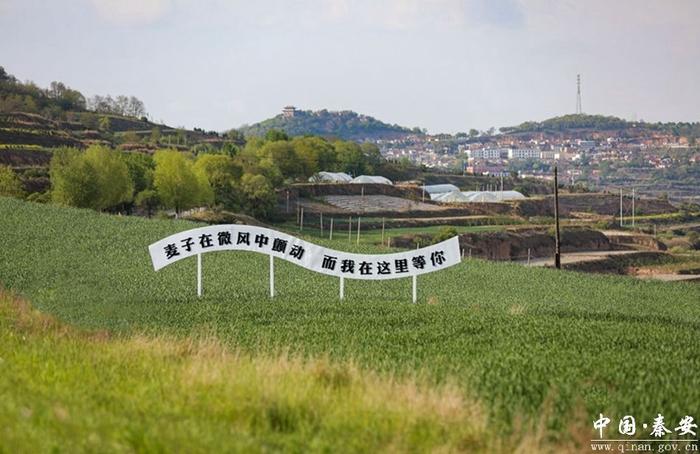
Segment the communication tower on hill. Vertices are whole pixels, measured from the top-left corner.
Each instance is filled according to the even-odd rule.
[[[576,114],[582,114],[581,92],[581,78],[580,74],[577,74],[577,93],[576,110]]]

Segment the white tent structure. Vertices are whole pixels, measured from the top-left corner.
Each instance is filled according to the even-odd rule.
[[[526,198],[523,194],[517,191],[469,191],[461,193],[467,197],[469,202],[482,203],[495,203],[504,201],[521,200]]]
[[[310,177],[308,181],[314,183],[348,183],[352,181],[352,177],[346,173],[340,172],[331,172],[321,171]]]
[[[469,202],[469,198],[458,190],[449,192],[437,194],[433,197],[431,196],[432,200],[443,203],[465,203]]]
[[[494,203],[499,201],[498,197],[496,196],[494,192],[488,191],[470,191],[462,193],[468,198],[468,202],[475,203]]]
[[[459,188],[457,186],[450,184],[438,184],[434,185],[426,185],[421,187],[422,190],[429,195],[432,200],[436,200],[436,198],[440,196],[450,192],[459,191]]]
[[[380,176],[359,175],[361,176],[356,177],[352,179],[351,183],[362,184],[382,184],[393,185],[393,183],[388,179],[384,177]]]
[[[517,191],[511,190],[507,190],[509,191],[505,191],[497,192],[497,194],[501,200],[505,201],[518,200],[526,199],[526,197],[521,193]]]

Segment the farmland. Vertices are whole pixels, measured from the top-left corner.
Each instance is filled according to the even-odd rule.
[[[433,385],[453,383],[484,406],[490,426],[502,431],[515,430],[516,420],[544,424],[554,438],[567,438],[571,424],[588,435],[592,415],[602,412],[617,416],[628,413],[646,421],[661,411],[672,421],[696,410],[700,397],[697,374],[700,369],[700,287],[693,284],[644,282],[624,277],[588,275],[471,260],[450,269],[419,278],[419,305],[410,304],[410,280],[346,282],[346,300],[338,302],[338,281],[278,260],[276,267],[277,298],[270,300],[267,294],[267,256],[235,252],[204,255],[204,298],[195,297],[195,263],[185,259],[155,274],[151,267],[146,245],[172,233],[198,226],[190,222],[121,217],[0,198],[0,283],[29,300],[39,310],[79,329],[106,330],[119,338],[133,336],[184,338],[205,333],[229,348],[257,357],[289,354],[304,358],[326,358],[333,363],[352,363],[379,376],[422,380]],[[370,244],[348,245],[347,237],[331,240],[310,239],[338,249],[367,252],[385,251]]]

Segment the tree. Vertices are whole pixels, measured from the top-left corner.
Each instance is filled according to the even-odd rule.
[[[187,158],[183,153],[173,150],[161,150],[155,153],[154,161],[156,165],[154,175],[154,184],[164,207],[175,209],[176,216],[183,210],[202,204],[207,204],[213,201],[213,193],[205,175],[201,172],[195,172],[192,160]]]
[[[8,166],[0,165],[0,196],[14,197],[19,198],[24,198],[25,194],[20,180],[14,171]]]
[[[246,141],[244,136],[243,133],[235,129],[231,129],[225,133],[225,139],[232,142],[237,145],[241,146],[245,144]]]
[[[264,218],[270,216],[274,209],[276,202],[276,196],[271,184],[263,175],[244,174],[241,180],[241,187],[246,199],[246,211],[251,215]]]
[[[123,203],[129,202],[133,200],[134,185],[130,177],[127,165],[119,152],[110,149],[102,146],[92,146],[87,149],[82,157],[88,165],[95,169],[96,176],[99,190],[96,204],[93,208],[100,210],[111,208]]]
[[[258,155],[261,160],[267,160],[278,167],[284,178],[296,179],[304,174],[304,170],[303,165],[300,161],[296,153],[293,144],[287,141],[280,140],[266,143],[258,152]]]
[[[160,204],[160,199],[156,190],[150,189],[145,189],[137,194],[135,198],[135,203],[137,207],[146,212],[148,217],[151,217],[153,212],[157,209]]]
[[[335,167],[336,161],[335,151],[333,145],[323,138],[317,137],[298,137],[291,140],[296,154],[302,163],[303,173],[304,177],[309,177],[320,171],[324,171],[331,170]]]
[[[137,152],[128,152],[122,154],[122,158],[127,166],[129,175],[134,187],[134,193],[138,193],[146,189],[152,188],[153,184],[153,174],[155,167],[155,163],[152,157],[148,154]]]
[[[378,171],[383,159],[380,152],[379,148],[375,143],[365,142],[360,145],[364,158],[364,160],[367,171],[371,173],[375,173]]]
[[[479,135],[479,131],[476,129],[473,128],[469,130],[469,137],[471,138],[475,138]]]
[[[238,183],[242,175],[242,168],[234,159],[226,155],[208,154],[203,154],[198,157],[194,166],[195,171],[203,173],[206,177],[214,193],[214,202],[225,206],[232,209],[240,208],[240,199],[238,187]]]
[[[50,165],[51,192],[52,200],[59,204],[83,208],[94,207],[98,198],[99,191],[95,169],[85,162],[79,150],[71,148],[60,148],[53,153]]]
[[[345,172],[357,176],[365,172],[365,162],[362,150],[358,144],[353,142],[337,141],[334,144],[337,157],[337,170]]]
[[[283,141],[289,141],[289,136],[285,131],[276,129],[271,129],[265,134],[265,138],[268,142]]]
[[[52,198],[56,203],[85,208],[92,208],[98,210],[104,210],[132,200],[133,192],[133,184],[130,178],[127,166],[118,152],[109,149],[101,146],[91,146],[84,153],[74,149],[67,148],[59,149],[54,153],[50,166],[50,171],[52,187]]]

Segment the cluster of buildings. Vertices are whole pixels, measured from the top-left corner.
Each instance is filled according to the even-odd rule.
[[[440,135],[412,135],[399,139],[376,141],[386,159],[398,161],[404,160],[431,168],[457,170],[470,174],[498,176],[516,172],[522,177],[551,178],[550,166],[557,164],[563,175],[573,180],[580,175],[582,165],[591,168],[606,161],[631,162],[643,155],[649,166],[660,169],[667,168],[672,163],[658,155],[658,150],[681,149],[690,147],[689,139],[664,133],[641,134],[636,137],[628,133],[615,133],[600,131],[589,131],[581,133],[561,134],[536,133],[522,134],[502,134],[494,136]]]

